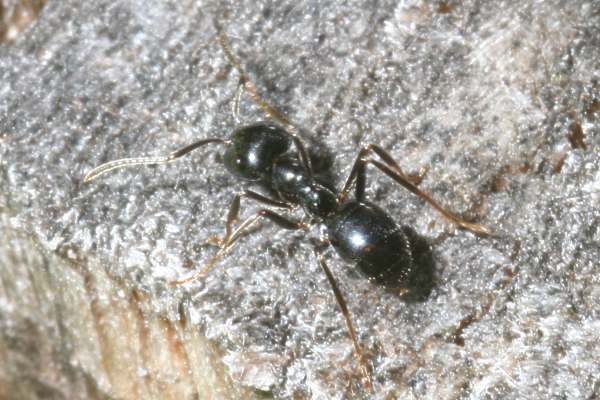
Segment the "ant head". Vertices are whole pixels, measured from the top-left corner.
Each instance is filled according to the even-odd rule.
[[[234,132],[224,156],[224,163],[227,169],[233,174],[243,179],[251,181],[257,181],[262,179],[270,174],[274,160],[289,149],[291,145],[290,135],[282,128],[276,125],[269,123],[259,123],[239,128]]]

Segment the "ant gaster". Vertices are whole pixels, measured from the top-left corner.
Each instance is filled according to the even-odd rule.
[[[245,190],[235,196],[230,206],[227,217],[224,238],[215,239],[220,249],[209,261],[205,267],[189,277],[172,283],[178,285],[194,281],[206,275],[216,262],[226,254],[248,228],[264,217],[283,229],[294,230],[305,229],[316,222],[325,226],[325,243],[330,244],[342,258],[355,264],[369,280],[387,286],[398,286],[413,268],[411,243],[405,233],[385,211],[365,199],[366,167],[371,164],[395,181],[424,200],[452,223],[478,234],[489,235],[490,231],[483,226],[465,221],[444,208],[413,184],[390,154],[377,145],[369,144],[360,150],[342,190],[337,194],[317,181],[314,177],[309,156],[293,125],[273,107],[259,96],[255,87],[231,52],[225,35],[219,28],[219,42],[229,62],[239,72],[239,84],[233,103],[233,115],[238,122],[240,98],[245,89],[266,115],[281,124],[262,122],[237,128],[229,139],[211,138],[201,140],[175,151],[164,157],[149,157],[127,158],[108,162],[93,169],[85,175],[84,182],[88,182],[109,171],[123,167],[169,163],[206,144],[225,145],[224,164],[227,169],[242,180],[262,184],[275,193],[277,198],[271,198],[250,190]],[[346,323],[366,386],[371,390],[372,384],[369,366],[357,337],[346,302],[319,248],[315,245],[315,253],[333,291]],[[270,207],[289,209],[302,207],[310,222],[296,221],[266,208],[261,209],[236,227],[242,197],[248,198]],[[355,195],[353,200],[347,200],[353,186]]]

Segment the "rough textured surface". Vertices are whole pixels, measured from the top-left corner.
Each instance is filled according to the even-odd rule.
[[[27,29],[37,18],[40,12],[47,0],[2,0],[0,3],[0,43],[12,43],[19,37],[20,33]]]
[[[234,50],[263,94],[304,130],[307,142],[316,153],[334,155],[331,169],[339,187],[361,144],[378,143],[390,151],[408,172],[429,168],[421,187],[454,210],[494,228],[499,238],[480,238],[451,228],[432,210],[376,172],[370,172],[369,197],[428,240],[435,263],[435,286],[426,300],[407,302],[368,283],[330,251],[327,258],[341,285],[374,369],[375,398],[597,398],[600,394],[600,264],[600,157],[600,4],[592,1],[426,3],[418,1],[272,3],[260,1],[227,3],[183,1],[98,1],[86,3],[67,1],[48,2],[35,25],[21,34],[13,45],[0,45],[0,352],[0,398],[179,398],[197,393],[208,398],[241,398],[253,393],[281,398],[352,398],[364,394],[344,323],[304,233],[283,232],[266,223],[247,237],[204,280],[173,290],[167,284],[207,261],[216,249],[206,243],[210,235],[222,233],[228,204],[240,186],[221,166],[218,148],[203,149],[172,166],[121,171],[85,186],[80,183],[86,169],[118,157],[165,153],[204,136],[224,137],[236,126],[229,111],[237,77],[215,42],[214,18],[226,27]],[[248,122],[264,118],[250,101],[243,102],[243,119]],[[244,215],[254,207],[244,204]]]

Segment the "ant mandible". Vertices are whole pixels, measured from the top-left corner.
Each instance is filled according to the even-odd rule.
[[[389,153],[376,144],[366,145],[360,150],[342,190],[337,194],[317,181],[314,177],[309,156],[294,127],[288,119],[263,99],[233,54],[223,31],[217,26],[219,43],[229,63],[239,72],[239,82],[232,106],[233,116],[238,123],[240,96],[246,91],[267,116],[279,123],[261,122],[237,128],[229,139],[211,138],[200,140],[162,157],[142,157],[114,160],[95,167],[85,175],[84,182],[89,182],[103,174],[119,168],[141,165],[152,165],[169,163],[207,144],[225,145],[224,164],[227,170],[242,180],[263,185],[275,193],[277,198],[271,198],[248,189],[235,195],[228,210],[224,237],[216,239],[220,249],[208,262],[204,268],[190,276],[172,283],[178,285],[194,281],[206,275],[219,259],[228,253],[244,232],[261,219],[267,219],[284,229],[299,230],[315,224],[322,224],[326,233],[325,244],[330,244],[343,259],[354,263],[368,279],[382,285],[401,283],[413,267],[413,250],[406,234],[385,211],[365,199],[366,167],[371,164],[402,186],[421,198],[452,223],[477,234],[486,235],[492,234],[486,227],[465,221],[443,207],[412,183]],[[315,246],[315,254],[342,312],[366,386],[372,390],[372,382],[369,366],[359,341],[345,300],[319,246]],[[296,221],[267,208],[260,209],[236,227],[242,198],[251,199],[266,206],[290,210],[301,206],[310,222]],[[353,186],[355,195],[353,201],[347,198]]]

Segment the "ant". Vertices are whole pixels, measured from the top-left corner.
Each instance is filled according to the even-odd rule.
[[[211,238],[220,248],[203,269],[171,284],[180,285],[194,281],[206,275],[219,259],[228,253],[244,232],[261,219],[266,219],[286,230],[305,230],[318,223],[325,228],[321,244],[331,245],[344,260],[354,263],[369,280],[384,286],[398,286],[414,268],[412,244],[406,234],[383,209],[365,199],[366,167],[371,164],[402,186],[418,196],[439,212],[445,219],[458,226],[480,235],[490,235],[491,231],[481,225],[465,221],[443,207],[416,186],[389,153],[376,144],[368,144],[360,150],[342,189],[338,194],[317,181],[314,176],[310,159],[304,145],[290,121],[262,98],[231,51],[226,34],[217,26],[218,41],[228,61],[239,73],[238,87],[232,103],[232,114],[239,125],[240,96],[246,91],[266,115],[279,123],[261,122],[238,127],[229,139],[209,138],[197,141],[162,157],[143,157],[119,159],[99,165],[88,172],[82,181],[89,182],[112,170],[131,166],[164,164],[169,163],[205,145],[216,144],[225,146],[223,161],[226,169],[241,180],[261,185],[276,195],[275,199],[248,189],[236,194],[230,205],[226,220],[225,233],[222,238]],[[314,244],[318,262],[325,275],[343,315],[366,386],[372,390],[372,380],[367,360],[360,344],[345,300],[331,271],[324,258],[322,246]],[[241,198],[247,198],[269,207],[261,209],[235,227],[240,211]],[[301,207],[307,218],[297,221],[276,212],[270,208],[292,210]],[[354,186],[354,199],[347,199]]]

